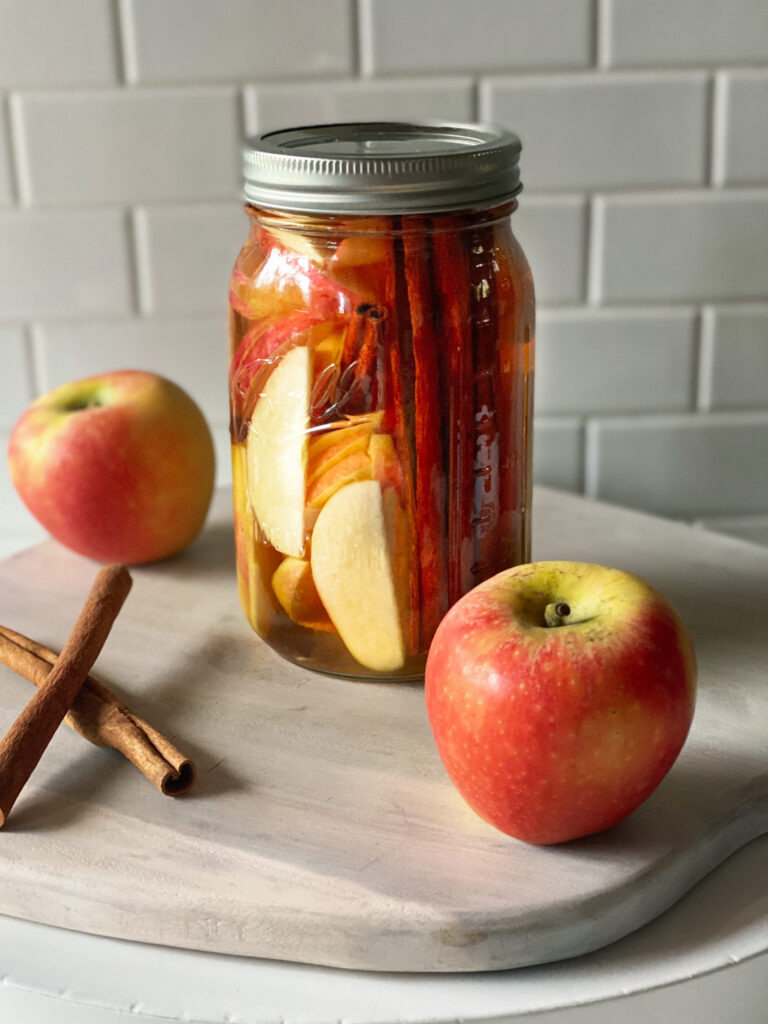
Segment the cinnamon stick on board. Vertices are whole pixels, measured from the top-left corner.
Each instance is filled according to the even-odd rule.
[[[0,742],[0,828],[4,825],[17,798],[43,754],[60,723],[70,709],[86,677],[102,648],[132,585],[130,574],[125,566],[103,567],[98,574],[87,599],[56,663],[43,683]]]
[[[166,738],[148,723],[136,715],[109,689],[91,676],[87,676],[64,722],[94,745],[114,748],[126,756],[165,796],[180,796],[190,789],[196,778],[196,766]],[[44,682],[59,657],[54,651],[4,626],[0,626],[0,662],[40,687]]]

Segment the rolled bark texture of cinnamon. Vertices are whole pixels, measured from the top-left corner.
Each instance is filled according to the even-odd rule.
[[[136,714],[103,684],[89,675],[85,680],[64,722],[94,745],[116,749],[135,765],[164,795],[179,796],[188,792],[196,780],[195,764],[173,745],[165,736]],[[0,626],[0,662],[39,687],[44,683],[58,656],[53,650],[4,626]]]
[[[0,743],[0,828],[4,823],[18,796],[48,745],[57,728],[69,710],[85,678],[105,643],[112,625],[132,585],[131,577],[125,566],[105,566],[98,574],[86,601],[55,665],[37,692],[14,722]]]

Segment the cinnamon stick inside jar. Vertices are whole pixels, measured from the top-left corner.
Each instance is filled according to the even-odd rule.
[[[126,566],[108,566],[99,571],[85,604],[56,663],[40,687],[0,742],[0,828],[4,824],[17,798],[43,754],[56,730],[71,707],[87,675],[105,643],[111,628],[132,586],[132,581]]]

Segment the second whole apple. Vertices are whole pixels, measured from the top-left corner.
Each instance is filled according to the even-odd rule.
[[[631,574],[607,567],[577,562],[540,562],[509,569],[482,584],[458,601],[442,620],[430,648],[425,675],[426,707],[437,748],[450,779],[472,809],[492,825],[515,838],[538,844],[560,843],[598,832],[620,822],[650,796],[673,765],[689,732],[695,705],[696,663],[692,640],[679,614],[659,591]]]

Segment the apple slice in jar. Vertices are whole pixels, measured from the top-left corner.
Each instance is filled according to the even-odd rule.
[[[247,434],[247,481],[250,504],[265,538],[276,550],[286,555],[302,558],[306,542],[305,501],[310,399],[312,388],[312,350],[305,345],[290,349],[282,358],[267,379],[253,411]]]
[[[282,316],[301,309],[324,320],[351,311],[362,300],[341,284],[332,281],[308,259],[278,244],[265,233],[265,244],[271,246],[262,262],[250,276],[236,264],[230,280],[230,303],[237,313],[249,320],[258,320],[265,316]]]
[[[354,482],[372,479],[372,471],[371,460],[365,451],[359,450],[351,453],[317,476],[307,488],[306,500],[309,511],[321,509],[333,495],[342,488]]]
[[[272,588],[281,606],[292,621],[305,628],[327,632],[337,632],[322,604],[313,579],[309,561],[287,556],[280,564],[272,576]]]
[[[319,267],[333,254],[337,243],[330,236],[312,235],[307,232],[270,227],[269,229],[262,229],[262,243],[266,249],[275,244],[309,261]]]
[[[235,520],[235,542],[239,597],[246,616],[252,627],[262,635],[269,630],[277,613],[277,607],[269,588],[271,577],[281,556],[270,548],[257,543],[257,526],[247,493],[247,450],[245,444],[232,445],[233,492]]]
[[[288,350],[300,344],[306,344],[313,349],[313,373],[317,377],[318,365],[318,350],[327,353],[340,345],[343,334],[337,320],[319,321],[313,315],[300,311],[276,321],[270,318],[251,330],[242,340],[233,358],[230,373],[230,401],[233,435],[240,440],[245,439],[249,419],[264,383],[276,364]]]
[[[360,218],[357,224],[350,227],[350,232],[338,245],[335,252],[327,262],[325,268],[326,275],[336,283],[369,301],[380,301],[385,293],[385,281],[388,261],[391,257],[391,242],[388,236],[391,226],[385,218]]]
[[[404,480],[402,468],[396,453],[393,436],[389,434],[373,434],[370,439],[368,450],[372,468],[372,476],[384,487],[393,487],[400,494]]]
[[[380,672],[397,671],[405,663],[405,602],[398,565],[398,500],[393,488],[383,491],[375,480],[366,480],[348,484],[335,493],[320,510],[312,537],[311,565],[313,578],[324,607],[350,653],[364,667]]]
[[[383,417],[383,413],[375,413],[357,423],[344,422],[348,425],[312,434],[309,442],[308,463],[308,486],[312,484],[318,477],[350,455],[358,451],[366,451],[371,441],[371,436]]]

